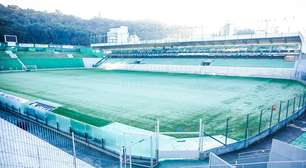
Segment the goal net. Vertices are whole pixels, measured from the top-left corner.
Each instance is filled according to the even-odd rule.
[[[26,65],[26,70],[29,71],[37,71],[37,65]]]

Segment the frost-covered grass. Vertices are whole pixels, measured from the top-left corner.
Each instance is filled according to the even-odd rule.
[[[286,80],[254,78],[231,77],[199,75],[192,75],[161,73],[93,70],[59,70],[57,71],[45,71],[14,73],[4,73],[0,74],[0,89],[32,99],[42,99],[62,104],[64,108],[79,112],[79,114],[73,115],[72,114],[66,115],[74,118],[84,115],[83,122],[94,123],[92,120],[98,118],[106,124],[110,122],[118,122],[137,127],[153,131],[156,118],[160,120],[161,131],[196,131],[198,128],[198,124],[200,117],[204,120],[206,132],[212,134],[225,134],[226,119],[229,117],[229,136],[235,139],[243,138],[245,129],[246,114],[250,113],[250,135],[254,134],[258,128],[258,117],[261,110],[264,109],[263,120],[264,123],[262,127],[267,127],[270,116],[270,108],[273,104],[278,105],[273,113],[273,124],[278,119],[278,106],[281,100],[287,100],[305,92],[305,87],[297,82]],[[283,102],[281,112],[281,118],[285,117],[287,103]],[[293,108],[293,101],[290,101],[289,110]]]

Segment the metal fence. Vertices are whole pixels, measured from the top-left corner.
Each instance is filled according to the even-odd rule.
[[[86,154],[82,156],[91,155],[91,150],[95,150],[100,153],[98,156],[102,154],[107,154],[111,161],[118,162],[122,162],[117,164],[123,166],[126,164],[130,164],[142,167],[151,167],[156,166],[155,149],[155,139],[150,135],[133,134],[133,133],[128,134],[124,137],[121,133],[112,132],[109,130],[101,130],[97,127],[92,126],[78,121],[61,116],[51,112],[41,112],[26,108],[21,111],[21,107],[17,109],[18,106],[11,105],[0,101],[0,108],[16,118],[21,118],[31,123],[36,123],[35,127],[41,127],[47,130],[53,134],[60,135],[66,138],[65,141],[71,141],[72,137],[71,136],[73,132],[75,134],[76,144],[78,146],[86,147]],[[27,130],[39,137],[38,131]],[[55,141],[61,141],[61,138],[50,136]],[[135,154],[138,153],[148,156],[153,156],[151,157],[142,157]],[[41,137],[48,141],[50,138]],[[65,146],[58,146],[61,148],[65,148]],[[107,159],[102,160],[108,163]],[[16,125],[17,125],[17,122],[12,122]],[[56,145],[58,142],[54,142]]]
[[[284,126],[290,122],[293,116],[297,116],[306,105],[306,91],[305,93],[298,95],[291,99],[285,101],[281,101],[277,104],[272,105],[269,107],[263,107],[258,110],[248,114],[242,115],[235,119],[229,117],[222,121],[210,119],[209,121],[204,121],[200,120],[198,130],[194,123],[194,127],[182,128],[176,128],[177,131],[173,132],[163,132],[163,125],[157,122],[156,127],[158,128],[156,134],[160,136],[159,142],[163,146],[158,148],[159,154],[159,158],[165,159],[166,158],[182,158],[195,159],[208,157],[206,154],[210,152],[217,152],[224,151],[245,148],[256,141],[274,132],[278,129]],[[166,137],[161,137],[165,135],[169,135],[178,138],[178,139]],[[230,145],[236,146],[232,148]]]
[[[41,139],[75,157],[86,162],[95,167],[120,167],[120,160],[119,155],[106,151],[103,147],[103,143],[96,143],[94,144],[85,137],[79,135],[72,131],[69,133],[62,132],[60,129],[55,129],[47,125],[47,124],[36,119],[25,117],[27,116],[20,115],[19,110],[13,107],[7,106],[7,104],[0,103],[0,117],[9,122],[21,128],[25,131]],[[18,139],[18,134],[14,134],[14,137]],[[61,126],[57,123],[58,128]],[[74,142],[75,148],[72,147]],[[13,145],[15,141],[11,141]],[[16,148],[17,152],[20,150]]]
[[[224,122],[219,121],[216,123],[224,123],[222,127],[217,130],[212,127],[205,127],[204,131],[206,136],[221,135],[225,135],[225,139],[219,140],[219,142],[225,145],[229,144],[227,139],[231,138],[240,141],[244,141],[253,136],[255,136],[285,120],[292,115],[303,108],[306,104],[306,92],[298,95],[290,99],[283,101],[281,101],[277,104],[272,105],[269,107],[263,107],[259,110],[245,115],[240,116],[239,119],[234,120],[230,117],[223,121]],[[205,125],[210,125],[217,122],[212,120],[205,123]]]
[[[49,167],[47,168],[69,167],[73,168],[80,167],[88,168],[93,167],[85,162],[78,159],[72,155],[61,150],[38,138],[8,122],[0,118],[0,130],[1,128],[0,137],[0,167],[15,167],[13,168],[22,167]],[[30,130],[30,125],[25,124],[21,121],[17,121],[19,127],[25,128],[27,126]],[[68,149],[75,149],[73,141],[71,143],[67,142],[66,147]],[[75,155],[75,150],[72,150],[74,153]]]

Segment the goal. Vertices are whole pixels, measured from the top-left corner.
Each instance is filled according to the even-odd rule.
[[[26,71],[37,71],[37,65],[26,65]]]

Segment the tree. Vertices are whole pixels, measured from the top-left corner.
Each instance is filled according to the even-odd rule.
[[[166,37],[166,27],[158,23],[150,21],[140,21],[136,22],[124,21],[120,21],[96,17],[89,20],[85,20],[74,16],[62,14],[58,9],[53,13],[42,12],[29,9],[22,9],[17,6],[5,6],[0,3],[0,36],[2,37],[6,34],[13,34],[18,36],[18,41],[26,43],[46,43],[61,44],[84,45],[89,45],[91,41],[90,42],[91,35],[105,34],[110,28],[117,27],[124,25],[128,26],[131,33],[136,34],[143,40],[154,39],[160,39]]]

